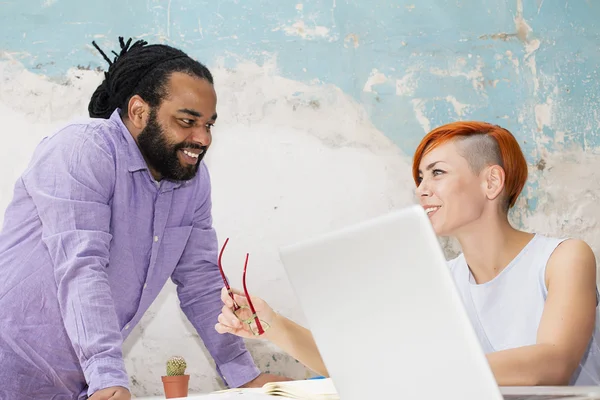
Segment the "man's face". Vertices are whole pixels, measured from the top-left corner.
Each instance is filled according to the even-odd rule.
[[[177,181],[183,181],[191,179],[196,175],[200,163],[212,141],[211,128],[217,118],[216,111],[216,94],[213,87],[208,81],[182,73],[173,73],[169,80],[167,94],[158,107],[151,108],[149,114],[146,125],[137,138],[138,147],[156,178]]]

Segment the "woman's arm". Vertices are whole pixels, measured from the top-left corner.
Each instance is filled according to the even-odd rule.
[[[221,296],[224,305],[215,328],[221,334],[228,333],[247,338],[263,338],[270,341],[294,358],[310,369],[324,376],[329,376],[310,331],[285,317],[275,313],[269,305],[260,298],[251,296],[252,303],[260,320],[267,322],[270,326],[262,336],[254,336],[247,324],[241,322],[233,311],[233,301],[224,287]],[[241,306],[248,306],[248,302],[242,291],[233,290],[236,303]],[[237,312],[243,319],[251,317],[249,309],[244,309]]]
[[[266,338],[310,369],[324,376],[328,376],[328,372],[324,364],[313,337],[310,331],[285,317],[275,313],[275,318],[271,329],[265,333]]]
[[[558,246],[549,260],[546,270],[546,282],[548,293],[537,336],[537,343],[534,345],[500,351],[488,354],[488,360],[499,386],[546,385],[568,385],[573,373],[578,366],[591,339],[595,324],[596,306],[596,263],[594,253],[585,242],[578,240],[567,240]]]

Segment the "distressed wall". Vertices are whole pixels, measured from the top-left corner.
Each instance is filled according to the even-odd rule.
[[[483,119],[511,129],[522,144],[531,167],[530,181],[512,217],[517,225],[546,234],[582,236],[599,252],[597,199],[599,186],[598,135],[599,3],[591,1],[498,0],[480,1],[405,0],[315,1],[248,0],[244,1],[138,0],[79,3],[73,0],[0,1],[0,112],[4,141],[0,154],[7,167],[0,181],[0,205],[3,209],[10,200],[13,182],[25,166],[37,141],[53,127],[85,111],[90,94],[99,82],[105,64],[90,43],[95,39],[103,49],[117,49],[117,35],[176,45],[207,64],[215,72],[220,114],[213,147],[207,159],[213,175],[215,224],[221,241],[231,236],[229,267],[234,285],[240,285],[242,255],[249,250],[255,262],[248,278],[251,291],[268,299],[281,312],[301,322],[303,318],[277,258],[276,246],[387,211],[411,202],[412,188],[408,174],[410,156],[426,130],[456,119]],[[208,391],[221,387],[197,336],[177,308],[173,285],[169,283],[126,344],[127,362],[135,395],[159,393],[164,360],[171,354],[185,354],[189,360],[193,391]],[[263,369],[300,378],[309,372],[267,344],[252,341],[248,345]],[[456,254],[456,245],[448,243],[448,255]]]

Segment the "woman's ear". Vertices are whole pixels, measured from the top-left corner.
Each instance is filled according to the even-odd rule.
[[[488,199],[493,200],[499,197],[502,193],[504,189],[506,176],[503,168],[497,165],[492,165],[486,169],[485,174],[485,185],[486,183],[485,193]]]

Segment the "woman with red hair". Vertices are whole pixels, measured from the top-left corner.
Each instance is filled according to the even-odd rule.
[[[426,211],[437,235],[455,237],[463,252],[448,263],[470,318],[499,385],[600,385],[600,335],[596,321],[598,299],[595,256],[589,246],[581,240],[554,238],[518,230],[511,226],[508,216],[527,180],[527,164],[517,141],[509,131],[498,126],[482,122],[456,122],[436,128],[425,136],[416,150],[413,160],[413,174],[420,202]]]
[[[415,152],[412,169],[420,203],[426,211],[437,235],[456,237],[463,252],[448,263],[468,314],[497,381],[501,386],[568,385],[600,385],[600,321],[596,320],[598,299],[595,256],[589,246],[581,240],[554,238],[517,230],[509,223],[508,210],[513,207],[527,180],[527,164],[517,141],[509,131],[498,126],[482,122],[456,122],[436,128],[425,136]],[[258,316],[272,326],[264,336],[310,368],[322,374],[328,375],[309,330],[275,313],[261,298],[251,298]],[[230,333],[248,338],[254,337],[248,330],[247,325],[239,322],[232,311],[233,302],[224,288],[221,298],[225,304],[215,329],[221,333]],[[248,305],[242,291],[235,291],[238,305]]]

